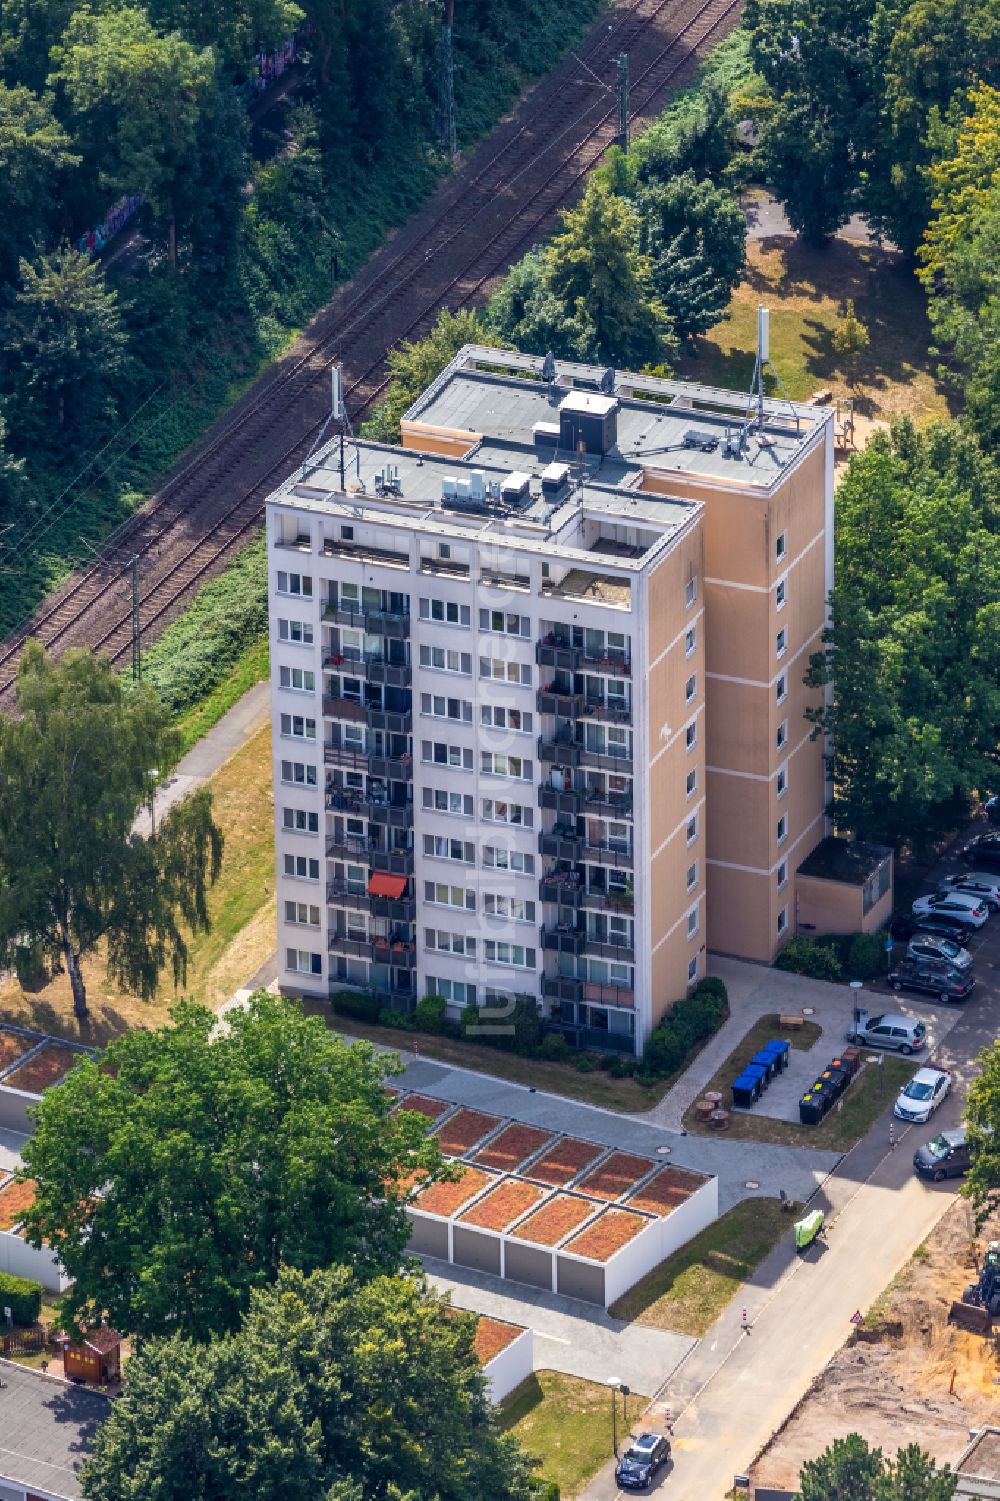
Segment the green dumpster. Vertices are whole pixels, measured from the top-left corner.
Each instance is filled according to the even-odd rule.
[[[801,1251],[807,1248],[815,1239],[822,1229],[825,1217],[824,1212],[819,1209],[810,1213],[794,1224],[795,1241],[796,1249]]]

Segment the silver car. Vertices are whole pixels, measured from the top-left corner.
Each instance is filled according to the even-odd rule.
[[[891,1050],[907,1055],[920,1051],[926,1046],[927,1038],[926,1028],[923,1023],[898,1014],[885,1013],[872,1016],[865,1010],[859,1012],[859,1021],[847,1031],[847,1040],[852,1043]]]

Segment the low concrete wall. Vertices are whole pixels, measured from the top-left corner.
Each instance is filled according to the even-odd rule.
[[[500,1402],[532,1375],[534,1367],[533,1332],[527,1327],[515,1340],[483,1367],[488,1386],[488,1393],[492,1402]]]
[[[47,1291],[61,1293],[70,1283],[62,1270],[55,1253],[45,1246],[38,1250],[10,1231],[2,1231],[0,1235],[0,1271],[39,1282]]]

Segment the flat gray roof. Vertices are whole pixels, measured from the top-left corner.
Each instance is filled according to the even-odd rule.
[[[11,1361],[0,1360],[0,1478],[73,1501],[81,1497],[78,1469],[91,1450],[97,1431],[110,1412],[110,1400],[99,1392],[73,1385]]]

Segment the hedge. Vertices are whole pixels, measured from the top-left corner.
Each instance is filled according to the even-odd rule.
[[[41,1308],[42,1289],[40,1284],[28,1279],[5,1273],[0,1273],[0,1307],[10,1307],[14,1324],[31,1325],[38,1320]]]
[[[364,992],[341,991],[333,995],[331,1002],[334,1011],[359,1020],[375,1023],[379,1022],[381,1011],[381,1003],[376,995]]]
[[[775,962],[775,968],[836,983],[852,980],[872,980],[885,973],[887,969],[884,934],[859,934],[831,934],[811,938],[799,935],[790,939]]]

